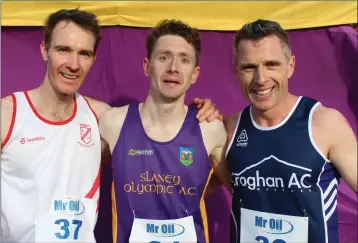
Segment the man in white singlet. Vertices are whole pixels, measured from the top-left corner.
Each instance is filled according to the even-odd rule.
[[[110,107],[103,102],[80,95],[77,91],[83,83],[94,61],[100,38],[100,28],[95,14],[76,9],[74,10],[60,10],[50,15],[46,23],[44,40],[41,44],[41,54],[47,65],[46,73],[41,85],[33,90],[15,93],[2,99],[1,104],[1,214],[1,242],[95,242],[93,231],[96,223],[99,197],[101,154],[106,156],[107,147],[102,143],[97,122],[102,113]],[[219,113],[209,100],[199,100],[195,103],[201,107],[200,119],[212,119],[217,117]]]

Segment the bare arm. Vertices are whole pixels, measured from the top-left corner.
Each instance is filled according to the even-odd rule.
[[[128,109],[128,105],[123,107],[116,108],[112,108],[103,113],[99,121],[99,128],[101,136],[101,137],[108,145],[108,147],[111,153],[112,153],[115,145],[119,137]]]
[[[229,173],[227,168],[226,161],[221,158],[224,156],[225,150],[225,145],[227,137],[226,131],[223,122],[217,119],[209,123],[205,122],[200,123],[202,131],[205,146],[207,149],[211,164],[214,171],[214,175],[212,176],[208,186],[204,195],[208,196],[218,188],[222,182],[229,190],[231,187],[231,182]]]
[[[335,166],[349,186],[357,193],[357,141],[353,131],[346,120],[341,113],[334,109],[327,108],[319,105],[313,113],[312,122],[312,131],[314,140],[320,149],[331,162]]]
[[[87,101],[95,114],[98,122],[103,113],[111,108],[109,105],[104,102],[90,98],[91,97],[84,97]],[[101,161],[104,166],[110,163],[111,159],[111,154],[109,150],[109,146],[108,146],[107,142],[102,139],[101,140],[101,146],[102,156]]]
[[[1,143],[2,147],[9,132],[12,118],[13,118],[13,104],[14,104],[12,96],[8,96],[2,99],[1,100]]]

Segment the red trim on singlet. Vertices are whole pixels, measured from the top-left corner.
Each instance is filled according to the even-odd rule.
[[[7,135],[4,141],[1,146],[1,150],[6,145],[10,138],[12,133],[15,121],[17,108],[16,98],[14,94],[11,94],[11,95],[13,102],[13,108],[11,121]]]
[[[99,120],[99,119],[94,111],[86,98],[83,96],[84,99],[88,105],[90,109],[94,115],[97,121],[98,124]]]
[[[99,188],[100,186],[100,181],[101,171],[101,167],[100,165],[96,178],[92,187],[85,197],[85,198],[92,199],[95,194]]]
[[[100,167],[98,173],[92,188],[91,189],[88,193],[85,198],[89,198],[92,199],[95,193],[99,190],[100,184],[101,166]],[[82,96],[86,102],[96,119],[98,125],[99,119],[97,115],[89,103],[85,96]],[[100,200],[98,198],[97,204],[96,213],[98,212],[100,204]]]
[[[77,112],[77,104],[75,95],[73,96],[74,104],[73,114],[67,119],[63,121],[51,121],[43,117],[38,113],[30,99],[29,95],[28,95],[27,91],[24,91],[25,96],[32,110],[37,117],[42,121],[48,124],[53,125],[64,125],[72,121],[74,118]]]

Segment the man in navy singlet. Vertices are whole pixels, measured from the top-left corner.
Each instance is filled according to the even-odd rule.
[[[233,190],[231,236],[231,243],[251,243],[255,242],[266,243],[338,243],[337,194],[337,188],[341,175],[354,191],[357,191],[357,141],[352,130],[338,111],[323,106],[315,99],[290,94],[288,90],[288,79],[292,76],[295,65],[295,58],[291,53],[287,33],[274,21],[259,20],[245,25],[237,32],[234,42],[235,69],[243,95],[252,103],[242,111],[229,117],[226,122],[229,143],[226,153],[226,157],[231,176]]]
[[[111,109],[103,114],[99,122],[101,135],[108,142],[112,155],[112,163],[114,180],[113,185],[113,240],[118,243],[131,242],[157,242],[184,242],[188,243],[209,242],[208,225],[204,197],[208,183],[213,172],[222,180],[227,180],[225,184],[230,186],[230,176],[220,162],[223,156],[223,150],[227,137],[223,122],[216,120],[209,123],[205,122],[199,123],[196,118],[197,108],[183,104],[185,95],[190,86],[196,82],[199,74],[199,59],[201,44],[199,31],[177,20],[164,20],[146,37],[147,57],[143,60],[144,74],[150,79],[150,88],[146,101],[142,103]],[[214,159],[209,161],[209,155]]]

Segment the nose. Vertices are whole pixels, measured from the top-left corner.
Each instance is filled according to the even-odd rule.
[[[70,69],[71,72],[74,72],[78,71],[80,66],[79,61],[80,61],[78,55],[74,54],[73,54],[71,55],[70,55],[68,60],[66,64],[67,64],[67,68]]]
[[[175,56],[174,58],[172,58],[168,65],[168,69],[167,72],[172,73],[174,73],[178,71],[178,60]]]
[[[260,66],[261,67],[259,67],[255,70],[255,74],[254,78],[255,82],[259,84],[259,85],[263,85],[268,79],[267,70],[266,72],[265,68]]]

